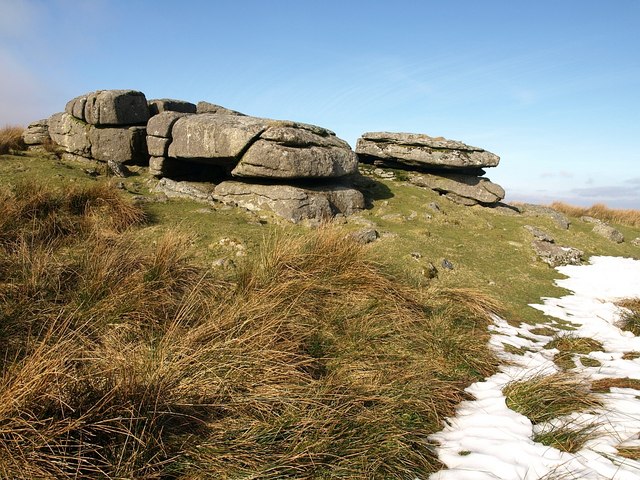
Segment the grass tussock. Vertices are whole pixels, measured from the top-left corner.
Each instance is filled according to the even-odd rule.
[[[534,425],[576,412],[592,410],[601,406],[600,400],[590,391],[588,383],[583,379],[565,372],[561,372],[550,375],[538,375],[526,380],[512,382],[506,385],[503,391],[509,408],[528,417]]]
[[[594,392],[605,393],[610,392],[610,388],[629,388],[633,389],[640,390],[640,379],[634,379],[626,377],[624,378],[605,378],[593,381],[592,384],[592,389]]]
[[[565,425],[546,428],[535,434],[533,440],[546,446],[552,447],[564,452],[575,453],[581,449],[587,441],[597,438],[599,425],[591,423],[584,425]]]
[[[618,306],[623,307],[619,324],[619,326],[622,330],[629,331],[636,336],[640,336],[640,298],[634,298],[630,299],[626,299],[618,302]]]
[[[603,204],[595,204],[590,207],[582,207],[574,206],[561,202],[554,202],[550,206],[554,209],[572,217],[590,216],[606,222],[610,222],[635,227],[640,227],[640,210],[626,209],[612,209]]]
[[[144,213],[121,199],[109,185],[64,192],[33,185],[1,191],[0,214],[0,346],[5,353],[0,363],[0,478],[404,478],[427,474],[440,468],[427,435],[441,428],[442,418],[452,414],[467,385],[494,372],[498,362],[487,347],[487,326],[498,305],[482,293],[466,289],[418,289],[391,276],[358,245],[344,240],[344,234],[326,228],[297,238],[273,237],[267,240],[259,256],[245,265],[235,282],[224,281],[193,265],[187,254],[186,239],[173,232],[151,245],[139,245],[129,230],[144,221]]]
[[[596,366],[593,359],[583,356],[595,351],[603,351],[603,346],[601,342],[587,337],[579,337],[568,334],[563,335],[558,335],[545,345],[544,348],[549,349],[557,349],[560,351],[554,357],[553,361],[560,369],[567,370],[577,367],[574,360],[574,355],[580,355],[580,361],[585,366]]]
[[[24,132],[24,128],[19,126],[6,126],[0,129],[0,155],[7,154],[11,151],[18,151],[25,150],[26,146],[22,139],[22,133]]]
[[[640,447],[634,446],[619,446],[616,447],[619,456],[630,459],[635,460],[640,460]]]

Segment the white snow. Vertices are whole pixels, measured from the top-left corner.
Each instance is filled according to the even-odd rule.
[[[617,445],[640,446],[640,390],[614,388],[611,393],[602,394],[604,406],[601,410],[557,419],[553,424],[587,425],[594,422],[599,425],[596,438],[587,442],[581,450],[573,455],[532,441],[534,433],[551,425],[533,425],[526,417],[508,408],[501,390],[507,383],[540,374],[546,375],[558,371],[552,359],[557,350],[542,348],[552,338],[531,333],[531,329],[547,325],[529,325],[511,326],[503,319],[495,317],[490,344],[505,362],[498,373],[466,389],[476,399],[460,403],[454,418],[447,419],[445,428],[430,438],[439,444],[437,450],[440,460],[449,468],[431,475],[430,479],[481,480],[487,479],[524,480],[539,479],[548,475],[552,478],[583,479],[640,480],[640,462],[617,456]],[[593,352],[588,356],[601,362],[599,367],[576,366],[576,371],[590,379],[630,377],[640,379],[640,359],[626,360],[622,358],[625,352],[640,352],[640,338],[619,329],[616,325],[620,318],[620,309],[613,302],[625,298],[640,297],[640,260],[615,257],[591,257],[589,265],[558,267],[558,271],[568,277],[555,283],[573,293],[560,298],[543,298],[543,304],[530,305],[552,317],[572,323],[576,330],[570,332],[573,336],[594,338],[603,344],[605,352]],[[506,353],[503,344],[531,349],[522,356]]]

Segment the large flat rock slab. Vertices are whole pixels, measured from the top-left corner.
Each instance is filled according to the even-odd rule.
[[[364,134],[357,141],[356,152],[361,160],[366,163],[374,163],[378,161],[390,161],[408,167],[427,169],[466,170],[497,166],[500,160],[498,156],[481,148],[470,146],[458,141],[450,140],[440,137],[433,137],[423,134],[387,132],[369,132]]]
[[[199,114],[177,118],[168,116],[166,112],[150,119],[148,131],[149,135],[172,139],[166,151],[166,156],[178,159],[192,160],[213,165],[230,167],[233,177],[272,179],[332,178],[351,175],[357,172],[357,157],[346,142],[338,138],[330,130],[307,124],[220,113]],[[153,155],[159,155],[165,145],[154,144]]]
[[[247,183],[235,181],[225,181],[216,186],[214,193],[214,198],[225,203],[239,206],[253,211],[262,210],[268,210],[294,223],[309,219],[321,220],[331,218],[339,213],[350,215],[363,209],[365,205],[364,198],[361,192],[349,186],[337,185],[318,186],[308,187],[288,185],[268,185]]]
[[[457,203],[470,206],[475,204],[490,205],[497,203],[505,197],[505,190],[500,186],[492,182],[487,178],[461,174],[441,174],[435,175],[423,173],[424,174],[412,174],[409,179],[410,183],[436,191],[446,196]]]

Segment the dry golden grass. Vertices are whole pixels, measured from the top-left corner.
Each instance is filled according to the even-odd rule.
[[[26,147],[22,139],[22,134],[25,128],[18,126],[6,126],[0,129],[0,155],[8,153],[13,150],[19,151],[20,150],[24,150]]]
[[[532,423],[536,424],[576,412],[588,411],[601,406],[599,399],[590,391],[588,383],[582,378],[567,372],[561,372],[550,375],[540,375],[521,381],[517,381],[507,384],[503,390],[508,407],[528,417]]]
[[[0,347],[6,353],[0,361],[0,478],[391,478],[424,477],[440,467],[427,438],[455,408],[468,384],[495,372],[498,361],[487,348],[489,322],[498,305],[482,293],[466,289],[419,289],[389,275],[360,245],[344,240],[344,234],[327,228],[296,238],[270,237],[256,260],[247,262],[234,282],[217,278],[190,263],[185,239],[173,232],[150,246],[137,244],[130,229],[145,220],[143,212],[124,201],[108,185],[62,193],[33,185],[0,192]]]
[[[606,222],[611,222],[636,227],[640,227],[640,210],[624,209],[612,209],[603,204],[595,204],[590,207],[581,207],[569,205],[562,202],[553,202],[550,206],[554,209],[567,215],[575,217],[590,216]]]
[[[557,335],[549,342],[543,348],[550,349],[554,348],[560,351],[555,355],[553,360],[560,369],[568,370],[576,367],[574,359],[574,355],[586,355],[594,351],[603,351],[603,346],[600,341],[585,337],[579,337],[569,334]],[[584,366],[595,365],[594,360],[588,357],[581,357],[580,360]]]
[[[628,446],[620,446],[616,447],[618,451],[618,455],[629,459],[636,460],[640,460],[640,447]]]
[[[619,327],[623,330],[629,331],[635,335],[640,337],[640,298],[630,298],[618,302],[617,305],[626,309],[622,312]]]
[[[624,378],[607,378],[596,380],[592,382],[592,390],[595,392],[605,393],[610,391],[611,388],[630,388],[640,390],[640,379],[633,379],[626,377]]]

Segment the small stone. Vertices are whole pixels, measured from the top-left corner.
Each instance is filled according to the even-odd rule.
[[[624,237],[622,233],[616,229],[610,226],[603,223],[598,223],[593,227],[593,232],[611,241],[616,243],[620,243],[624,242]]]
[[[411,221],[415,220],[416,219],[418,215],[416,211],[411,211],[411,212],[406,218],[406,220]]]
[[[429,203],[428,207],[437,213],[442,213],[442,212],[441,208],[438,203],[434,202],[430,202],[432,203]]]
[[[428,262],[424,267],[422,270],[422,275],[430,279],[436,278],[438,274],[438,271],[434,265],[430,262]]]
[[[228,258],[221,258],[214,260],[212,263],[212,267],[217,268],[229,269],[235,267],[235,262],[232,260]]]
[[[453,270],[454,268],[454,264],[453,266],[452,262],[445,258],[442,262],[442,267],[448,270]]]
[[[378,231],[372,228],[367,228],[351,233],[349,236],[356,242],[360,244],[366,244],[371,243],[378,239],[379,235]]]
[[[584,253],[577,249],[570,247],[564,247],[540,240],[533,240],[532,245],[535,252],[542,261],[553,267],[564,265],[580,265]]]
[[[410,253],[410,255],[412,258],[417,260],[422,258],[422,254],[418,252],[414,252]]]
[[[534,237],[540,240],[551,243],[554,243],[554,238],[550,235],[544,231],[534,226],[529,225],[525,225],[523,228],[530,232]]]
[[[116,188],[121,190],[125,190],[126,188],[124,182],[117,182],[115,185]]]
[[[580,217],[581,220],[587,223],[598,224],[603,223],[602,221],[596,218],[589,216],[585,216],[587,215]]]
[[[635,238],[635,239],[631,241],[631,244],[635,246],[640,246],[640,237],[639,237]]]

